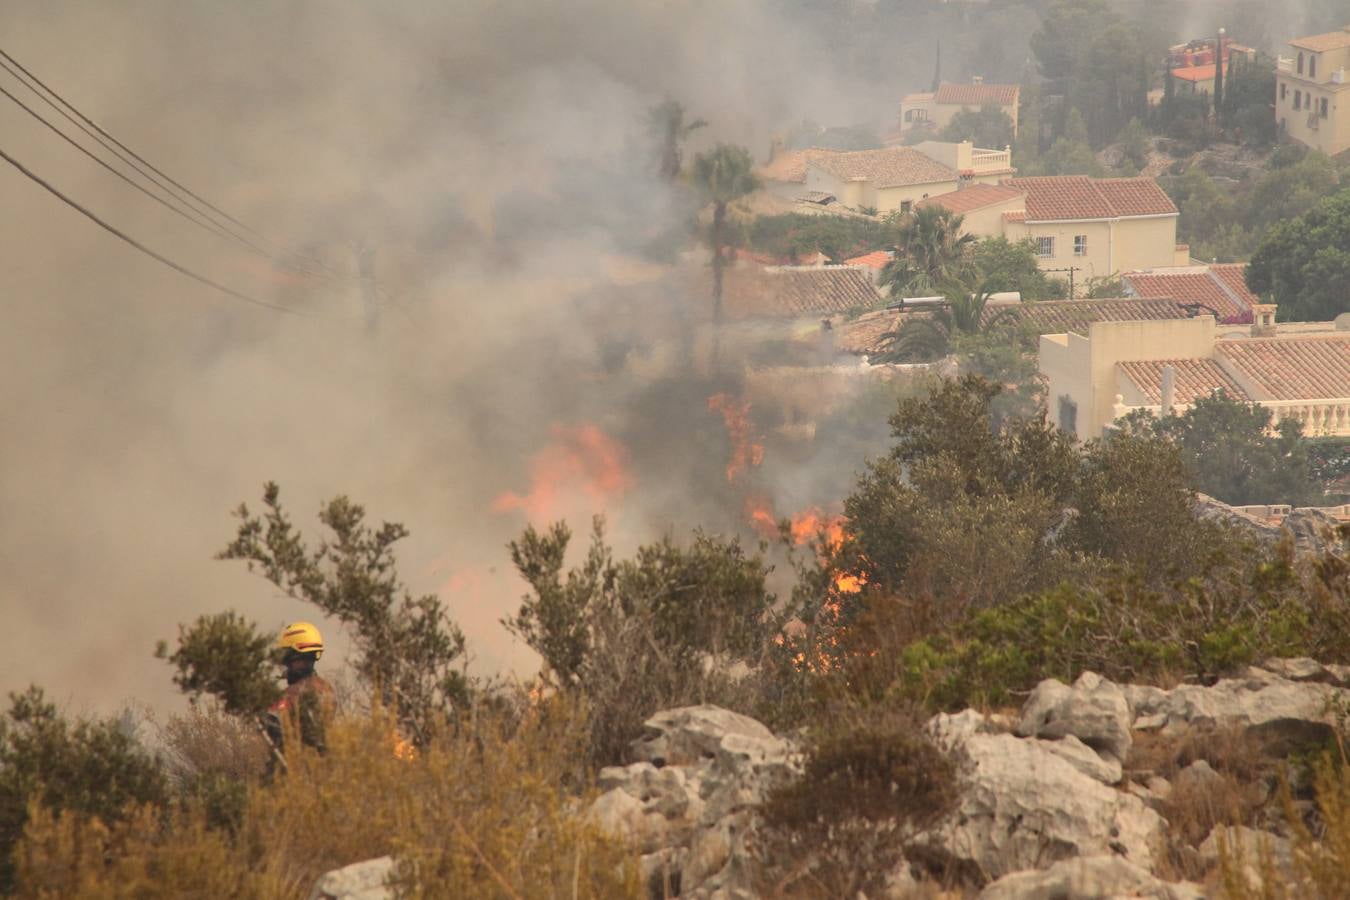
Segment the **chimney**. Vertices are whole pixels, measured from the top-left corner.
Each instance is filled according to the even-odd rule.
[[[785,141],[782,135],[774,135],[771,140],[768,162],[772,163],[776,159],[782,154],[785,148]]]
[[[1277,304],[1253,304],[1253,320],[1250,332],[1252,337],[1274,337],[1277,331],[1276,322]]]
[[[1171,364],[1167,364],[1162,367],[1161,374],[1161,404],[1160,417],[1165,417],[1171,414],[1175,398],[1175,368]]]
[[[982,75],[976,75],[972,77],[972,84],[977,85],[981,85],[985,82]]]

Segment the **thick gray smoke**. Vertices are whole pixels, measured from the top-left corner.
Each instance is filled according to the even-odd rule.
[[[147,244],[236,288],[307,314],[287,317],[221,296],[135,253],[5,166],[0,169],[0,630],[0,691],[39,682],[73,705],[110,709],[133,697],[159,705],[173,698],[167,667],[150,657],[154,643],[201,613],[234,607],[268,627],[309,613],[236,565],[211,559],[233,533],[229,510],[275,478],[296,521],[312,535],[319,501],[342,492],[413,531],[399,557],[414,591],[441,591],[469,636],[480,669],[529,671],[532,659],[496,623],[520,595],[503,546],[528,520],[566,516],[583,537],[591,512],[605,510],[620,547],[696,523],[728,528],[725,435],[704,401],[720,384],[652,375],[676,366],[697,298],[639,258],[681,225],[684,201],[654,177],[644,116],[666,96],[708,121],[686,152],[719,140],[747,145],[761,159],[772,135],[808,117],[823,125],[887,124],[900,94],[928,83],[936,37],[943,35],[944,77],[1012,80],[1029,71],[1025,40],[1035,16],[973,5],[986,37],[967,37],[960,17],[937,4],[747,0],[402,0],[281,0],[259,5],[200,0],[9,0],[0,6],[0,45],[168,173],[278,241],[350,275],[360,248],[370,248],[381,291],[377,329],[370,333],[358,283],[283,278],[265,261],[202,232],[118,183],[0,98],[0,147]],[[780,484],[786,503],[814,502],[809,484]],[[33,102],[7,74],[0,84]],[[627,475],[595,470],[616,462]]]
[[[359,246],[372,247],[382,292],[377,333],[368,333],[359,285],[280,278],[266,262],[220,242],[117,183],[8,104],[0,104],[0,146],[108,219],[185,264],[263,299],[303,309],[304,318],[256,309],[195,284],[121,245],[10,169],[0,170],[0,291],[6,318],[0,332],[0,612],[0,689],[38,682],[73,704],[111,708],[130,698],[165,703],[174,693],[151,647],[200,613],[234,607],[269,627],[308,612],[238,566],[211,559],[233,531],[227,512],[275,478],[298,524],[313,533],[319,500],[343,491],[413,531],[401,550],[404,575],[416,591],[443,591],[484,670],[531,665],[496,623],[520,595],[503,546],[533,513],[568,517],[583,536],[591,511],[606,508],[617,541],[625,546],[704,516],[690,485],[702,477],[715,496],[726,448],[677,430],[678,409],[707,421],[703,387],[612,377],[632,347],[654,348],[682,328],[690,298],[655,283],[633,256],[679,220],[676,196],[652,176],[643,117],[667,95],[710,122],[704,137],[766,148],[771,131],[816,108],[827,125],[886,114],[897,90],[837,75],[838,53],[768,3],[567,2],[282,2],[263,5],[151,0],[113,4],[12,0],[0,10],[2,45],[91,116],[179,180],[267,234],[350,273]],[[585,470],[590,427],[622,446],[628,478],[588,491],[600,476]],[[575,486],[553,499],[530,490],[533,477],[559,477]]]

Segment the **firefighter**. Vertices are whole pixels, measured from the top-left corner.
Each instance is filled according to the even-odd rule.
[[[324,721],[332,711],[333,691],[330,685],[315,672],[315,664],[324,650],[321,634],[313,624],[306,622],[294,622],[283,629],[278,641],[279,662],[284,668],[284,676],[288,685],[283,695],[268,710],[265,720],[266,733],[279,757],[283,746],[283,716],[290,717],[297,727],[303,745],[324,751]]]

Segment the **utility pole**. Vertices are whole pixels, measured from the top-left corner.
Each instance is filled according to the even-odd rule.
[[[1059,268],[1050,268],[1042,270],[1047,273],[1052,273],[1067,272],[1069,284],[1069,299],[1076,299],[1075,290],[1075,274],[1079,267],[1070,266]]]

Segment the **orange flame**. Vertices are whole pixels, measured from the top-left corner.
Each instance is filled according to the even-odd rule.
[[[562,502],[570,495],[582,494],[593,505],[603,505],[608,499],[620,496],[634,485],[628,469],[628,454],[624,447],[595,426],[588,424],[575,427],[553,426],[553,441],[534,456],[531,466],[531,487],[527,493],[504,492],[494,500],[492,507],[497,513],[523,509],[529,518],[536,521],[555,517]]]
[[[720,393],[709,397],[707,403],[709,409],[721,415],[731,441],[731,455],[726,468],[727,482],[733,482],[748,469],[762,464],[764,454],[764,446],[752,437],[753,426],[749,416],[751,405],[748,400],[736,398],[724,393]]]
[[[415,759],[417,755],[416,748],[412,742],[395,731],[393,738],[392,754],[395,758],[404,761],[411,761]]]

